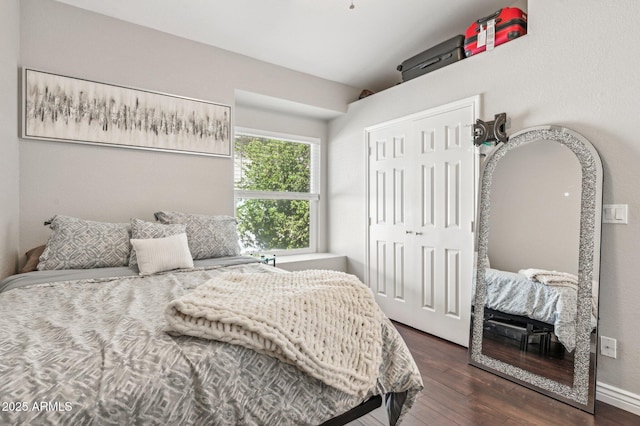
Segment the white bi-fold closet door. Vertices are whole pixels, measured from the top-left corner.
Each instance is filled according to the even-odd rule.
[[[479,97],[475,97],[367,128],[368,152],[368,232],[367,281],[383,311],[392,319],[464,346],[468,346],[474,253],[473,221],[475,217],[477,170],[478,159],[473,143],[473,124],[477,117]]]

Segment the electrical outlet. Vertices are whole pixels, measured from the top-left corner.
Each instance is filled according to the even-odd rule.
[[[616,358],[616,349],[617,343],[616,339],[611,338],[603,336],[601,336],[601,353],[603,356],[607,356],[612,358]]]

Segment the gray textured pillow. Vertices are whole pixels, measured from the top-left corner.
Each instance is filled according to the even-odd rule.
[[[50,221],[51,234],[38,264],[37,270],[83,269],[126,266],[129,260],[130,246],[130,225],[126,223],[107,223],[84,220],[68,216],[56,215]]]
[[[183,224],[165,224],[150,222],[138,219],[131,219],[131,239],[147,239],[162,238],[184,233],[186,233],[186,226]],[[129,260],[129,267],[134,268],[138,267],[136,250],[131,250]]]
[[[155,218],[160,222],[164,224],[185,224],[189,247],[194,260],[230,256],[236,256],[240,254],[240,249],[237,231],[237,223],[235,218],[230,216],[213,216],[175,212],[160,211],[155,213]]]

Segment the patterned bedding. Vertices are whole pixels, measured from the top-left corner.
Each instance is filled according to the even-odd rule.
[[[0,285],[0,424],[114,424],[139,424],[284,425],[319,424],[353,408],[371,395],[387,394],[391,420],[409,409],[422,385],[419,372],[401,337],[387,319],[383,321],[383,348],[378,381],[364,399],[341,392],[301,372],[293,366],[236,345],[183,336],[171,336],[165,332],[164,310],[169,302],[224,271],[251,272],[273,272],[279,270],[260,263],[246,263],[233,258],[215,265],[200,266],[196,271],[166,273],[144,278],[128,274],[124,268],[114,268],[114,277],[101,276],[94,278],[55,271],[65,278],[54,283],[43,283],[42,272],[34,272]]]
[[[576,331],[577,293],[575,289],[568,287],[551,286],[527,279],[524,275],[510,272],[487,268],[485,278],[487,294],[486,293],[485,307],[505,313],[523,316],[550,324],[554,326],[554,333],[569,352],[573,351],[575,347]],[[591,322],[596,322],[594,317]]]

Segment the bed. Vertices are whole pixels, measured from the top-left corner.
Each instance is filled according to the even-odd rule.
[[[485,303],[485,320],[511,321],[520,322],[531,330],[538,330],[542,333],[553,332],[559,341],[569,353],[575,349],[576,333],[577,294],[576,288],[568,286],[548,285],[538,281],[530,279],[524,274],[486,268],[485,273],[486,294]],[[592,314],[592,326],[595,327],[596,317]]]
[[[396,424],[412,405],[423,384],[419,372],[403,340],[387,317],[380,321],[381,348],[374,385],[359,394],[345,392],[305,373],[297,366],[237,344],[167,332],[167,305],[195,293],[203,284],[231,274],[267,274],[271,277],[290,275],[251,257],[234,255],[192,260],[194,266],[146,274],[129,266],[45,269],[11,276],[0,283],[0,424],[171,424],[254,425],[343,424],[380,404],[382,396],[385,400],[390,424]]]

